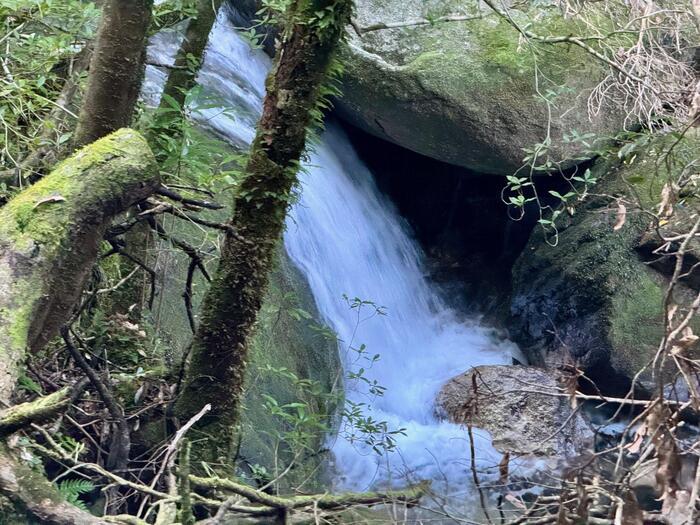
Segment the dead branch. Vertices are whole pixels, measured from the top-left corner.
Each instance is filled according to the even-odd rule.
[[[247,499],[253,503],[264,505],[276,509],[299,509],[314,506],[323,510],[335,510],[355,505],[373,505],[391,502],[402,502],[410,505],[415,504],[426,494],[430,486],[428,482],[421,483],[402,490],[382,492],[351,493],[334,495],[330,494],[294,496],[283,497],[271,495],[257,489],[236,482],[229,479],[212,477],[208,478],[193,475],[189,476],[194,486],[205,489],[216,489],[232,492]]]
[[[87,362],[80,352],[75,348],[70,337],[69,328],[65,325],[61,330],[61,335],[73,359],[84,372],[104,402],[111,416],[115,422],[117,430],[112,436],[107,464],[107,467],[118,472],[125,470],[128,464],[131,444],[130,430],[121,407],[114,398],[110,389],[106,386],[97,373]]]
[[[140,218],[150,215],[156,215],[166,213],[171,214],[175,216],[203,226],[223,231],[232,235],[236,235],[235,229],[230,224],[211,221],[186,213],[177,207],[169,203],[153,199],[148,199],[147,201],[149,208],[139,214]]]
[[[362,27],[358,26],[356,21],[352,21],[352,26],[360,37],[367,33],[380,30],[431,25],[447,22],[459,22],[483,19],[482,15],[477,16],[455,15],[449,15],[432,19],[420,18],[397,22],[382,22]]]
[[[12,406],[0,413],[0,438],[3,438],[34,423],[45,422],[55,417],[74,403],[83,392],[89,381],[81,380],[71,388],[67,387],[51,394],[32,401]]]
[[[215,202],[195,199],[182,196],[180,193],[176,192],[165,185],[161,185],[156,189],[155,193],[186,205],[188,205],[214,210],[224,209],[224,206]]]

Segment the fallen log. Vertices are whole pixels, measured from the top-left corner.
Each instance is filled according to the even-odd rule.
[[[96,260],[104,233],[111,219],[152,193],[158,183],[158,170],[148,145],[138,133],[129,129],[122,129],[82,149],[60,164],[46,177],[16,196],[0,209],[0,348],[4,354],[0,358],[0,402],[7,405],[27,351],[38,351],[69,318],[87,277]]]

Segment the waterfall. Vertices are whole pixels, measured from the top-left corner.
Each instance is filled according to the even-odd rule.
[[[371,173],[358,157],[339,125],[330,122],[304,165],[299,198],[288,218],[284,242],[289,255],[305,274],[324,320],[337,333],[346,375],[364,369],[363,378],[385,388],[383,396],[369,395],[366,380],[345,378],[344,385],[347,401],[364,404],[365,415],[387,424],[388,429],[404,429],[405,435],[396,435],[396,450],[378,455],[369,445],[340,438],[332,440],[335,487],[358,489],[415,479],[430,479],[455,482],[464,491],[470,477],[469,448],[465,430],[453,424],[438,421],[434,414],[434,398],[443,382],[475,365],[510,363],[515,347],[475,321],[452,311],[442,302],[426,277],[420,248],[411,236],[409,227],[377,188]],[[227,24],[225,16],[221,16],[210,38],[210,46],[199,79],[200,86],[226,100],[227,111],[215,107],[195,112],[195,117],[234,144],[250,143],[264,92],[264,80],[270,61],[262,51],[253,49]],[[149,51],[153,62],[170,62],[180,39],[172,34],[157,37]],[[499,462],[486,433],[475,431],[477,456],[485,465]],[[154,102],[164,73],[149,66],[146,89]],[[374,303],[351,308],[354,298]],[[376,360],[358,355],[357,348],[367,356],[380,355]]]
[[[408,228],[390,203],[379,192],[368,169],[361,161],[340,129],[330,124],[322,141],[311,155],[302,180],[301,195],[288,220],[285,245],[290,256],[306,275],[320,312],[339,336],[341,357],[349,373],[363,366],[367,380],[377,382],[386,389],[381,397],[370,396],[363,380],[345,380],[346,396],[351,402],[368,404],[367,413],[376,420],[388,423],[389,429],[405,429],[405,435],[397,436],[397,450],[381,457],[364,444],[337,439],[333,445],[335,467],[341,487],[362,490],[376,482],[383,484],[390,480],[400,483],[408,479],[438,479],[442,474],[450,480],[468,479],[468,446],[463,430],[456,425],[438,422],[434,414],[434,400],[439,389],[448,379],[476,365],[511,363],[512,345],[495,337],[492,331],[466,319],[460,320],[438,297],[426,278],[419,248],[409,234]],[[479,456],[484,461],[497,461],[484,433],[477,433]],[[351,310],[344,296],[373,302],[384,309],[386,315],[377,315],[372,304]],[[369,356],[380,355],[376,362],[358,357],[356,350],[362,345]]]

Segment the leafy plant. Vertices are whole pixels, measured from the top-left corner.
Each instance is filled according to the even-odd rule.
[[[26,375],[21,375],[18,380],[17,388],[21,390],[25,390],[26,392],[33,393],[39,395],[43,395],[43,390],[41,386],[32,379]]]
[[[78,478],[67,479],[60,482],[57,487],[59,492],[67,502],[83,510],[88,511],[87,506],[84,501],[80,499],[80,496],[92,492],[96,487],[92,482],[86,479]]]
[[[174,183],[193,184],[200,188],[218,192],[228,190],[236,187],[241,176],[239,167],[244,165],[246,155],[233,153],[229,144],[202,129],[201,124],[194,119],[195,116],[204,117],[207,111],[216,110],[217,114],[230,112],[225,102],[216,95],[204,91],[201,86],[196,86],[187,92],[182,106],[172,97],[164,94],[164,105],[156,109],[147,109],[142,114],[138,126],[151,140],[152,147],[156,153],[163,172],[167,174],[169,182]]]
[[[0,79],[0,96],[4,100],[0,112],[0,169],[15,168],[31,150],[48,144],[57,148],[71,138],[69,134],[50,128],[54,124],[47,117],[55,107],[55,102],[71,67],[71,61],[94,34],[100,12],[93,3],[76,0],[3,0],[0,4],[0,36],[3,42],[3,75]]]

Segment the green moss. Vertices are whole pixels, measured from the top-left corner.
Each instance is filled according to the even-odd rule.
[[[525,42],[516,29],[506,20],[492,13],[484,18],[462,22],[437,24],[430,28],[421,27],[405,32],[413,45],[406,47],[420,51],[406,51],[405,66],[407,72],[427,73],[422,82],[439,82],[446,76],[452,80],[445,86],[455,93],[464,92],[468,97],[471,89],[485,89],[490,93],[501,95],[511,89],[525,89],[517,94],[518,99],[530,105],[529,94],[535,95],[535,68],[540,69],[539,88],[543,93],[548,87],[566,85],[570,88],[581,86],[592,86],[591,82],[603,77],[605,66],[594,59],[583,49],[573,44],[546,44],[533,39]],[[509,12],[518,25],[543,37],[587,34],[588,30],[577,17],[563,17],[559,8],[536,6],[524,12],[516,8]],[[586,14],[599,22],[597,26],[602,30],[611,23],[609,19],[593,10]],[[464,6],[457,2],[454,9],[445,13],[463,12]]]
[[[79,178],[86,170],[95,168],[110,161],[116,156],[128,151],[132,159],[140,155],[147,161],[149,150],[144,140],[134,130],[122,129],[107,137],[83,148],[73,156],[59,164],[48,176],[21,192],[0,210],[0,234],[8,235],[21,247],[28,247],[34,243],[56,248],[62,238],[63,230],[71,220],[73,212],[83,198],[87,189]],[[94,195],[110,189],[134,176],[133,172],[126,171],[124,181],[107,178],[91,177],[89,191]]]
[[[599,197],[591,196],[579,206],[572,217],[562,216],[558,224],[560,231],[556,248],[546,244],[539,229],[535,230],[523,254],[513,269],[514,300],[511,307],[515,315],[513,324],[526,350],[530,347],[534,361],[541,359],[537,353],[543,346],[550,352],[562,353],[562,341],[583,366],[610,367],[629,379],[653,357],[663,334],[663,299],[667,284],[665,276],[649,268],[641,259],[637,250],[641,236],[649,227],[651,218],[628,203],[625,223],[619,231],[613,228],[617,218],[616,197],[624,197],[630,202],[635,194],[646,209],[653,210],[660,201],[662,187],[668,180],[676,180],[687,163],[698,155],[698,133],[691,132],[676,145],[677,136],[638,137],[636,141],[611,154],[610,159],[599,161],[592,170],[600,182],[591,190]],[[679,228],[688,228],[685,208],[691,208],[686,200],[674,216],[674,221],[687,222]],[[684,305],[687,300],[682,293],[675,299]],[[559,337],[551,337],[554,329]],[[666,155],[674,143],[671,155]]]
[[[319,417],[325,425],[330,425],[330,417],[325,417],[334,412],[332,392],[340,370],[337,345],[317,323],[318,315],[309,289],[302,276],[284,254],[280,253],[260,315],[257,329],[251,346],[242,416],[242,439],[241,454],[248,463],[261,465],[275,478],[275,470],[282,470],[300,448],[293,449],[280,438],[290,430],[290,426],[268,409],[264,395],[270,395],[280,405],[291,403],[301,403],[308,407],[313,417]],[[304,452],[292,474],[285,482],[294,487],[294,482],[307,481],[306,489],[319,481],[320,473],[316,471],[323,457],[316,455],[326,434],[323,428],[307,428],[311,435],[306,442],[308,449]],[[314,385],[298,387],[287,371],[303,380],[310,380]]]
[[[610,335],[614,351],[611,357],[614,366],[621,368],[632,374],[646,364],[649,358],[654,354],[663,335],[663,299],[664,295],[663,284],[659,276],[652,275],[652,271],[639,267],[633,276],[633,281],[618,293],[613,295]]]
[[[14,348],[20,349],[26,347],[28,338],[29,328],[31,324],[31,318],[33,310],[33,306],[39,298],[41,288],[34,283],[30,283],[26,281],[21,281],[16,284],[26,290],[22,295],[23,303],[9,312],[9,333],[11,342]]]

